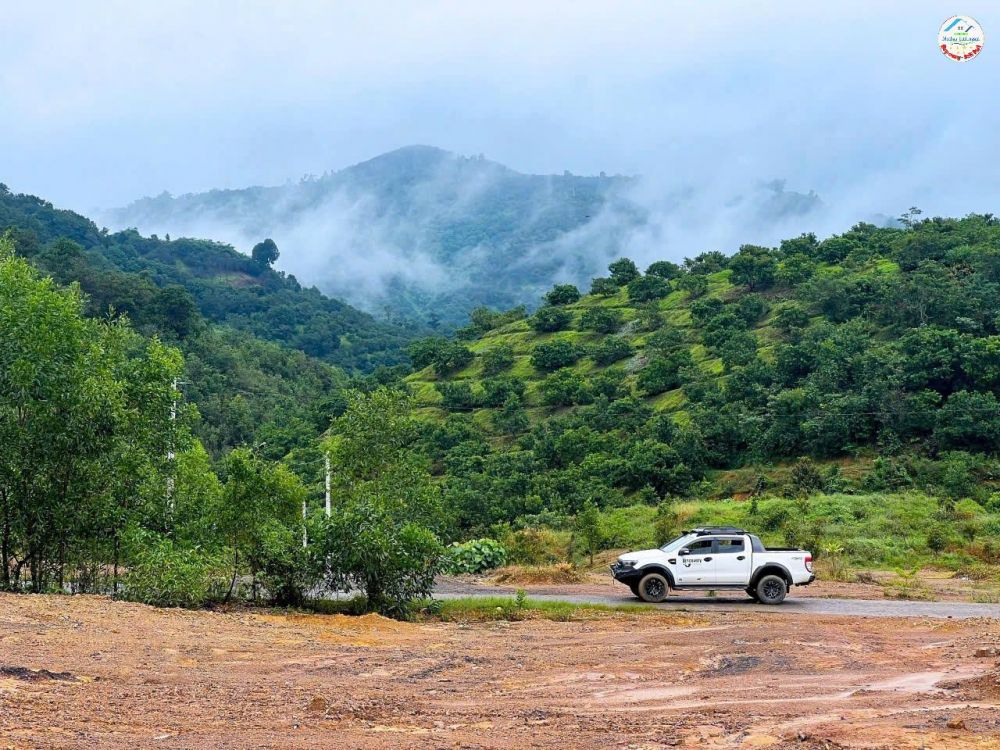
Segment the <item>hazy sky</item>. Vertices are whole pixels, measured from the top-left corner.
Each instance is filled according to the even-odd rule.
[[[1000,4],[984,0],[952,2],[629,2],[624,0],[409,2],[248,2],[164,1],[4,3],[0,26],[0,179],[18,192],[32,192],[81,211],[121,204],[141,195],[272,183],[339,168],[405,144],[426,143],[468,154],[481,153],[525,172],[655,173],[676,184],[692,180],[731,185],[759,179],[786,178],[790,189],[814,189],[848,214],[894,213],[914,203],[934,213],[1000,210]],[[975,16],[986,31],[986,47],[978,58],[964,65],[947,61],[935,47],[941,21],[958,12]]]

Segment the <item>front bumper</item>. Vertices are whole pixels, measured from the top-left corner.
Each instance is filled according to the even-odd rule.
[[[641,571],[632,566],[624,566],[616,562],[610,566],[611,573],[614,579],[627,585],[638,583],[642,575]]]

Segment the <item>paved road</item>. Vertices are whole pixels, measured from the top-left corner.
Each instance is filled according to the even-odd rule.
[[[795,598],[794,590],[782,605],[776,607],[758,604],[747,598],[722,593],[717,597],[671,595],[666,602],[659,604],[644,603],[626,593],[611,592],[607,595],[590,593],[577,594],[529,593],[528,598],[543,601],[562,601],[581,604],[618,605],[637,605],[670,610],[733,611],[759,611],[784,614],[793,613],[882,617],[972,618],[983,617],[1000,619],[1000,605],[948,602],[806,598]],[[435,597],[442,599],[475,596],[513,596],[516,590],[512,588],[469,585],[458,586],[450,582],[435,590]]]

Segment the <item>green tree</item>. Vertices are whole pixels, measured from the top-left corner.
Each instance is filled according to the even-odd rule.
[[[529,324],[534,331],[539,332],[552,332],[564,330],[569,326],[572,319],[572,312],[561,308],[549,305],[539,308],[529,320]]]
[[[254,262],[262,266],[272,266],[278,259],[280,254],[276,244],[272,239],[268,238],[254,245],[251,252],[251,257]]]
[[[482,371],[483,375],[488,376],[496,375],[510,368],[514,363],[514,353],[512,347],[506,344],[502,344],[484,351],[481,355]]]
[[[419,455],[411,449],[416,430],[405,395],[381,387],[370,394],[352,393],[346,412],[335,422],[328,445],[335,470],[335,503],[331,518],[323,522],[320,547],[328,569],[328,583],[339,590],[359,589],[366,594],[368,608],[394,617],[406,617],[413,599],[429,596],[445,550],[437,536],[444,524],[440,492]]]
[[[671,291],[670,283],[666,280],[658,276],[648,276],[638,277],[629,282],[627,286],[629,299],[633,302],[646,302],[666,297]]]
[[[577,287],[572,284],[556,284],[545,296],[546,304],[552,306],[571,304],[579,300],[581,295]]]
[[[611,279],[617,286],[624,286],[640,276],[637,266],[633,261],[627,258],[621,258],[612,262],[608,267]]]
[[[729,267],[732,272],[732,279],[734,283],[746,285],[750,291],[754,291],[767,288],[773,284],[778,264],[768,248],[751,245],[743,245],[737,254],[729,261]]]
[[[574,525],[574,531],[582,543],[584,550],[589,556],[589,563],[593,567],[595,553],[600,550],[604,540],[604,536],[600,513],[593,501],[588,500],[577,514]]]
[[[592,330],[599,333],[608,334],[614,333],[621,327],[623,320],[622,314],[618,311],[613,309],[598,307],[594,307],[586,310],[582,315],[580,321],[580,328],[583,330]]]
[[[592,278],[590,293],[594,295],[605,296],[611,296],[617,293],[619,289],[619,286],[613,279],[605,277]]]
[[[572,365],[581,357],[581,350],[570,341],[562,340],[555,340],[548,342],[544,342],[535,346],[531,355],[531,364],[537,369],[543,371],[551,371]]]
[[[274,554],[275,538],[283,538],[287,544],[301,543],[301,509],[306,493],[303,483],[283,465],[267,461],[251,448],[238,448],[231,452],[225,459],[226,482],[223,489],[222,500],[215,519],[231,555],[231,578],[226,600],[230,599],[234,593],[239,575],[246,568],[255,579],[267,568],[269,555]]]
[[[677,264],[667,261],[656,261],[649,266],[646,270],[646,275],[657,276],[669,280],[681,275],[681,269]]]

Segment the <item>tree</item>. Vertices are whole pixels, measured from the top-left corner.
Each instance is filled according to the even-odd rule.
[[[609,336],[591,349],[590,354],[596,364],[606,366],[632,355],[633,349],[630,343],[626,340],[617,336]]]
[[[153,319],[159,330],[171,333],[180,339],[184,339],[199,329],[202,324],[201,316],[196,303],[190,293],[183,287],[179,285],[171,285],[158,290],[151,303]]]
[[[679,277],[676,283],[679,289],[688,292],[691,298],[696,298],[705,294],[708,289],[708,280],[705,275],[688,272]]]
[[[490,376],[498,374],[503,371],[508,369],[514,364],[514,355],[512,347],[506,344],[501,344],[493,348],[486,350],[480,355],[483,375]]]
[[[577,514],[574,525],[574,531],[583,543],[584,549],[588,554],[590,565],[594,566],[594,554],[601,549],[604,539],[604,535],[601,523],[600,512],[592,500],[588,500]]]
[[[501,409],[493,413],[491,418],[494,427],[501,433],[512,435],[523,432],[529,427],[529,421],[520,397],[511,394],[503,404]]]
[[[637,266],[633,261],[627,258],[621,258],[612,262],[608,267],[611,279],[617,286],[624,286],[640,276]]]
[[[666,297],[671,291],[670,283],[666,280],[658,276],[648,276],[639,277],[629,282],[627,286],[629,298],[632,302],[646,302]]]
[[[261,266],[271,267],[278,259],[280,254],[276,244],[272,239],[267,238],[254,246],[251,252],[251,257],[254,262]]]
[[[688,349],[681,349],[669,355],[655,357],[639,372],[636,383],[644,393],[652,395],[677,388],[682,384],[680,373],[683,368],[693,365],[693,360]]]
[[[300,480],[283,465],[264,460],[257,452],[249,448],[238,448],[231,452],[225,459],[226,482],[223,489],[221,505],[216,515],[216,521],[230,551],[232,559],[232,575],[226,599],[232,598],[243,565],[247,566],[254,579],[268,567],[268,557],[275,554],[286,555],[290,544],[301,543],[301,510],[306,491]]]
[[[549,305],[539,308],[536,312],[529,320],[529,324],[534,331],[538,332],[553,332],[566,329],[569,325],[572,319],[572,312],[558,307]]]
[[[357,588],[365,593],[369,610],[397,617],[407,617],[410,603],[418,597],[429,596],[445,549],[437,536],[444,524],[439,486],[435,484],[421,458],[411,448],[416,432],[407,397],[382,387],[369,394],[352,393],[345,413],[335,422],[328,446],[335,471],[335,505],[330,519],[323,521],[319,545],[328,569],[328,583],[338,590]]]
[[[557,340],[539,344],[532,350],[531,363],[536,369],[544,371],[551,371],[574,364],[581,357],[581,350],[571,342],[564,340]]]
[[[580,328],[583,330],[592,330],[599,333],[608,334],[616,332],[621,326],[623,321],[622,315],[619,311],[612,309],[600,307],[588,308],[582,315],[580,321]]]
[[[732,279],[734,283],[746,285],[750,291],[765,289],[773,284],[777,268],[776,261],[768,248],[751,245],[741,245],[739,252],[729,261],[729,267],[732,272]]]
[[[93,571],[80,580],[88,589],[96,585],[94,574],[103,568],[117,576],[126,525],[141,521],[155,497],[162,521],[166,453],[171,441],[178,450],[186,448],[186,410],[171,424],[172,379],[180,375],[183,365],[179,352],[152,340],[143,340],[122,321],[97,321],[83,317],[86,302],[77,288],[61,289],[49,278],[43,278],[22,259],[13,256],[10,240],[0,238],[0,495],[0,589],[20,588],[26,571],[33,591],[43,591],[53,581],[62,586],[68,567]]]
[[[681,274],[681,269],[677,264],[667,261],[656,261],[649,266],[646,270],[646,275],[656,276],[668,280],[675,278]]]
[[[611,296],[617,293],[619,289],[619,285],[611,279],[606,277],[600,277],[592,279],[590,293],[595,295],[604,296]]]
[[[579,300],[581,295],[577,287],[572,284],[557,284],[545,296],[545,300],[548,305],[554,306],[570,304]]]

